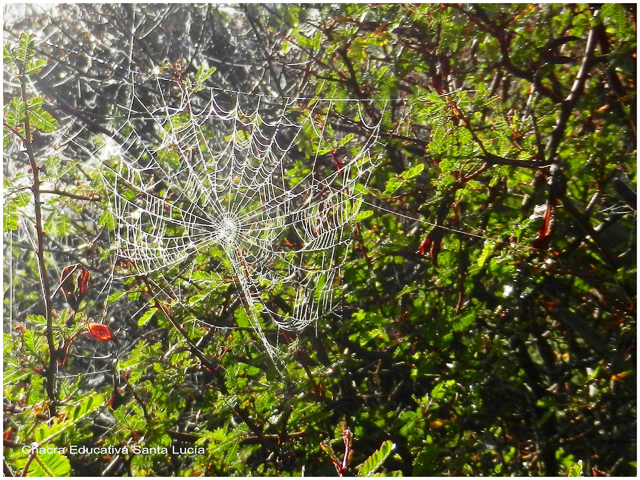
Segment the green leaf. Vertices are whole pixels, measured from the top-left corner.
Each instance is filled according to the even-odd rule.
[[[389,440],[387,440],[381,445],[380,449],[375,452],[361,465],[357,468],[359,477],[365,477],[372,476],[382,465],[387,458],[395,448],[395,444]]]
[[[14,202],[10,202],[5,204],[3,210],[3,232],[5,233],[11,230],[14,231],[18,229],[19,219],[18,210],[16,205]]]
[[[392,194],[402,186],[404,182],[402,178],[393,177],[387,182],[384,193],[385,196]]]
[[[59,123],[54,119],[52,115],[45,111],[42,106],[44,99],[40,97],[36,97],[28,100],[29,118],[34,127],[46,133],[54,132]]]
[[[431,390],[431,398],[435,400],[439,400],[443,399],[446,392],[449,388],[455,384],[455,381],[451,380],[447,380],[439,383]]]
[[[356,221],[360,222],[361,221],[372,216],[374,213],[374,212],[370,210],[366,210],[358,213],[358,214],[356,217]]]
[[[338,143],[338,147],[342,147],[351,141],[355,136],[354,134],[348,134]]]
[[[621,36],[625,37],[628,35],[633,35],[633,30],[632,23],[628,21],[628,17],[623,6],[615,3],[605,3],[600,10],[600,16],[602,20],[606,25],[613,24]]]
[[[34,60],[31,60],[27,65],[25,72],[28,75],[32,74],[36,74],[40,72],[44,66],[46,66],[47,62],[46,60],[38,59]]]
[[[453,319],[453,329],[456,331],[464,331],[475,321],[476,317],[476,310],[471,309]]]
[[[83,402],[74,407],[69,411],[68,418],[72,420],[75,424],[82,420],[104,404],[106,399],[101,395],[92,395],[87,397]]]
[[[25,105],[23,101],[17,97],[13,97],[9,103],[8,107],[5,107],[6,111],[6,124],[10,127],[18,130],[21,135],[23,135],[24,122],[25,118]]]
[[[122,297],[127,292],[122,291],[120,292],[116,292],[110,295],[107,300],[107,305],[110,305],[118,301],[118,299]]]
[[[236,311],[236,320],[238,327],[245,328],[252,328],[252,325],[247,314],[245,310],[241,308]]]
[[[11,130],[5,127],[3,127],[3,149],[6,149],[9,145],[13,137]]]
[[[211,77],[216,70],[216,67],[213,67],[205,71],[205,70],[204,66],[200,66],[198,73],[196,75],[196,83],[198,84],[202,84]]]
[[[15,202],[18,207],[18,208],[23,207],[25,207],[31,203],[32,199],[32,195],[26,192],[22,192],[15,195]]]
[[[43,354],[46,346],[45,338],[42,334],[38,333],[31,329],[29,329],[24,332],[23,339],[23,344],[26,350],[30,353],[38,357]]]
[[[38,426],[34,433],[34,438],[37,443],[41,445],[46,444],[71,427],[79,423],[99,408],[106,402],[102,395],[95,394],[86,398],[79,404],[70,408],[67,412],[67,420],[60,423],[58,417],[49,425],[43,423]]]
[[[579,460],[578,462],[570,467],[569,467],[567,476],[572,477],[579,477],[583,476],[582,461],[583,460]]]
[[[482,267],[486,262],[492,253],[495,247],[495,242],[493,241],[486,241],[484,247],[480,256],[477,263],[479,267]]]
[[[440,446],[436,443],[429,443],[427,439],[427,445],[425,445],[422,451],[416,457],[413,467],[412,476],[431,476],[435,474],[438,456],[440,454],[441,450]]]
[[[157,310],[155,307],[151,308],[144,313],[140,318],[138,321],[138,326],[143,326],[147,324],[152,318],[156,312]]]
[[[57,452],[51,453],[37,454],[31,463],[26,477],[62,477],[69,476],[70,472],[70,462],[65,456]]]
[[[23,33],[20,38],[18,47],[15,52],[15,58],[21,65],[26,66],[30,61],[35,53],[33,46],[33,37],[29,34]]]
[[[56,178],[60,175],[61,165],[61,160],[57,155],[53,155],[46,158],[45,164],[47,176],[51,178]]]
[[[71,221],[68,214],[64,210],[57,209],[48,217],[44,225],[45,230],[50,236],[57,237],[65,237],[70,233],[71,229]]]
[[[424,164],[419,164],[402,173],[402,177],[406,180],[407,180],[414,177],[418,175],[424,170],[425,166]]]
[[[7,45],[3,45],[3,59],[5,62],[9,62],[9,63],[13,61],[13,57],[12,53]]]
[[[113,212],[109,209],[104,211],[100,217],[98,222],[100,226],[104,226],[110,231],[116,230],[117,222],[117,218]]]

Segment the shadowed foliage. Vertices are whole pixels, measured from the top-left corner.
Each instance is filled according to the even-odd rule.
[[[328,5],[94,4],[4,7],[4,421],[5,473],[36,475],[390,475],[636,475],[636,7],[627,5],[485,4]],[[134,276],[135,262],[119,254],[114,241],[118,227],[99,165],[106,147],[152,164],[138,145],[155,146],[169,163],[172,146],[163,144],[156,120],[166,107],[178,107],[185,91],[197,102],[211,89],[220,89],[222,105],[232,91],[252,97],[269,116],[282,97],[292,100],[291,112],[307,112],[314,99],[352,99],[324,106],[328,141],[366,137],[367,126],[380,124],[379,138],[371,152],[376,159],[351,236],[353,243],[333,288],[336,308],[299,333],[280,331],[265,320],[263,331],[271,344],[289,352],[280,368],[274,363],[252,327],[244,292],[218,250],[202,252],[164,271]],[[309,141],[314,132],[304,131],[282,166],[293,183],[304,177],[312,159],[328,169],[363,150],[357,140],[322,152]],[[24,453],[21,447],[34,444],[68,450]],[[275,293],[268,304],[286,313],[286,296]],[[71,446],[88,448],[85,454],[69,453]],[[160,185],[149,196],[170,190]]]

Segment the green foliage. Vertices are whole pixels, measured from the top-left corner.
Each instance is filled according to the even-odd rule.
[[[45,99],[41,98],[33,98],[28,101],[28,109],[30,117],[30,121],[33,122],[33,127],[34,127],[46,133],[50,133],[54,131],[58,125],[56,120],[47,112],[42,109],[42,105]]]
[[[29,464],[25,476],[30,477],[65,477],[70,475],[71,468],[69,460],[63,455],[57,452],[48,453],[39,453],[31,459],[27,454],[21,453],[15,457],[15,465],[19,468],[23,469],[27,465],[27,461],[31,460]]]
[[[196,75],[194,90],[197,91],[203,89],[206,84],[207,80],[215,73],[216,69],[215,66],[209,69],[205,69],[204,66],[200,66],[198,71]]]
[[[6,148],[12,132],[15,132],[22,139],[26,137],[25,128],[26,115],[28,111],[30,127],[30,133],[33,135],[34,130],[39,130],[45,133],[50,133],[54,131],[58,124],[51,114],[43,109],[44,98],[39,97],[27,99],[26,103],[22,98],[12,98],[9,103],[4,105],[4,116],[5,120],[3,138],[4,136],[4,147]]]
[[[395,444],[390,441],[386,441],[381,445],[380,449],[373,453],[362,465],[357,468],[358,472],[358,476],[363,477],[375,476],[376,472],[380,469],[387,458],[395,448]]]
[[[13,473],[31,476],[99,475],[236,476],[335,475],[341,467],[346,475],[496,476],[608,474],[636,476],[636,64],[636,9],[616,3],[598,7],[559,4],[475,5],[396,4],[246,5],[233,10],[212,5],[106,4],[98,12],[89,4],[65,4],[50,13],[58,22],[45,25],[54,47],[19,30],[43,31],[39,13],[6,27],[4,113],[5,172],[3,213],[5,241],[4,390],[6,463]],[[211,87],[255,94],[266,114],[286,108],[291,119],[325,108],[319,97],[359,99],[363,102],[334,102],[321,146],[305,139],[317,137],[312,121],[304,126],[282,176],[293,187],[311,172],[309,159],[358,154],[349,149],[363,126],[381,120],[381,135],[371,154],[376,158],[340,281],[334,285],[340,306],[302,333],[280,332],[264,321],[264,331],[273,344],[288,345],[290,354],[278,369],[264,351],[240,299],[234,271],[219,248],[196,252],[182,265],[141,278],[132,259],[118,257],[111,239],[119,224],[105,193],[97,161],[113,166],[134,137],[127,125],[135,124],[145,149],[131,150],[142,167],[152,154],[167,171],[180,171],[186,153],[158,140],[161,129],[190,136],[190,121],[206,121],[206,109],[196,115],[174,100],[187,91],[197,106],[205,103]],[[31,147],[43,178],[44,255],[50,285],[54,352],[49,349],[40,272],[34,249],[32,176],[23,150]],[[74,311],[63,295],[61,272],[76,263],[91,273],[86,296]],[[119,454],[22,453],[21,447],[35,442],[44,447],[82,446],[141,449]],[[115,340],[102,342],[87,333],[90,322],[108,325]],[[177,109],[170,125],[154,123],[149,113],[169,106]],[[49,397],[47,371],[54,353],[57,402]],[[172,85],[155,97],[155,66]],[[568,101],[584,66],[586,81],[574,104]],[[234,94],[215,91],[223,109],[232,107]],[[286,306],[288,291],[281,285],[270,293]],[[133,79],[143,86],[137,99],[128,97]],[[164,294],[167,283],[181,294],[181,303]],[[244,141],[251,133],[239,125],[234,135]],[[299,99],[281,106],[275,93]],[[133,200],[137,192],[123,185],[123,198]],[[585,62],[589,37],[595,48]],[[188,453],[171,454],[173,448],[193,449]]]
[[[579,461],[573,465],[569,467],[567,476],[572,477],[579,477],[583,476],[582,467],[582,461]]]

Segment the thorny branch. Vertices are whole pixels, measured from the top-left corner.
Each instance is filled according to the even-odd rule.
[[[48,274],[44,257],[44,241],[45,233],[43,228],[41,192],[40,188],[39,167],[36,161],[31,141],[32,137],[27,96],[27,77],[25,73],[26,65],[22,64],[20,68],[20,77],[21,97],[24,104],[24,134],[23,142],[32,174],[33,182],[31,187],[34,203],[36,238],[36,256],[45,312],[47,342],[49,349],[49,362],[46,373],[47,384],[46,389],[50,401],[49,409],[51,419],[56,415],[57,407],[57,400],[55,384],[57,350],[55,345],[53,329],[52,306]]]

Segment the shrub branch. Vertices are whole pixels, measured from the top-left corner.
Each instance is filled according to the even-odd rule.
[[[26,64],[19,65],[20,77],[21,97],[24,104],[24,136],[22,140],[33,176],[33,182],[31,188],[34,201],[36,240],[36,255],[40,282],[45,309],[46,333],[49,350],[49,362],[46,374],[47,383],[46,387],[48,396],[50,400],[49,411],[51,417],[56,416],[56,404],[57,400],[55,389],[56,360],[57,350],[55,346],[53,330],[52,307],[49,280],[44,257],[44,239],[45,235],[42,218],[42,206],[40,185],[39,170],[33,151],[31,140],[31,130],[27,97],[27,77],[25,73]]]

